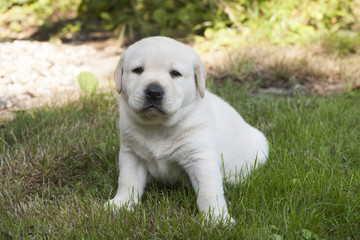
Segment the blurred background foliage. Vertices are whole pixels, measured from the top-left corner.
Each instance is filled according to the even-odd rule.
[[[194,40],[202,45],[204,49],[216,47],[233,46],[258,43],[266,43],[279,45],[302,44],[318,41],[330,49],[335,49],[341,54],[360,53],[360,0],[225,0],[201,0],[197,1],[183,0],[24,0],[0,0],[0,27],[8,29],[0,34],[0,38],[7,38],[11,32],[20,33],[32,28],[34,33],[40,29],[53,29],[56,25],[56,31],[47,31],[49,37],[61,38],[71,38],[83,31],[92,31],[101,29],[111,33],[111,37],[117,37],[122,40],[126,38],[130,42],[142,37],[153,35],[164,35],[181,38],[188,38]]]

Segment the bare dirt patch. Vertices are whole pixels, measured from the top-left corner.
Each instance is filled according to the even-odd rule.
[[[340,58],[323,53],[320,47],[313,45],[314,46],[302,47],[295,46],[289,47],[269,46],[245,48],[230,52],[222,51],[204,53],[202,57],[208,68],[208,72],[210,76],[214,77],[215,81],[220,84],[225,81],[230,80],[241,82],[257,82],[260,87],[264,89],[274,89],[285,90],[290,93],[295,88],[306,93],[317,94],[327,94],[352,88],[355,89],[360,85],[360,55],[351,55],[346,57]]]

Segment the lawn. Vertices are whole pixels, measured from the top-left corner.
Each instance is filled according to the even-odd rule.
[[[227,204],[236,224],[232,226],[205,224],[196,207],[196,197],[191,188],[187,188],[180,184],[170,188],[156,183],[149,185],[140,205],[133,212],[119,211],[116,215],[103,209],[103,203],[115,194],[118,174],[117,161],[120,140],[117,125],[118,112],[115,93],[100,94],[74,102],[62,107],[47,107],[27,112],[19,112],[13,120],[0,128],[0,239],[277,239],[360,239],[360,91],[352,91],[325,96],[312,96],[300,94],[289,96],[276,96],[264,93],[254,93],[245,85],[226,82],[220,87],[210,86],[212,90],[227,100],[247,121],[263,131],[268,138],[270,145],[270,156],[266,164],[261,166],[242,182],[235,185],[225,184]]]

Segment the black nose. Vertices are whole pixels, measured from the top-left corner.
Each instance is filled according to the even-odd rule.
[[[145,93],[145,97],[149,100],[155,101],[156,100],[162,100],[164,93],[161,87],[157,85],[150,85],[146,88]]]

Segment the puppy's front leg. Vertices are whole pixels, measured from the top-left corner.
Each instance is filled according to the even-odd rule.
[[[122,146],[120,150],[119,159],[119,169],[118,188],[115,197],[105,204],[110,207],[116,206],[118,208],[128,204],[127,207],[130,211],[132,204],[137,204],[143,193],[146,182],[147,176],[147,170],[134,153],[129,149],[125,146]]]
[[[235,222],[229,215],[224,196],[223,184],[221,171],[215,159],[211,157],[207,156],[193,156],[189,163],[185,165],[185,169],[189,176],[193,187],[195,191],[198,195],[197,198],[197,203],[199,210],[205,212],[207,219],[211,216],[218,221],[226,221]]]

